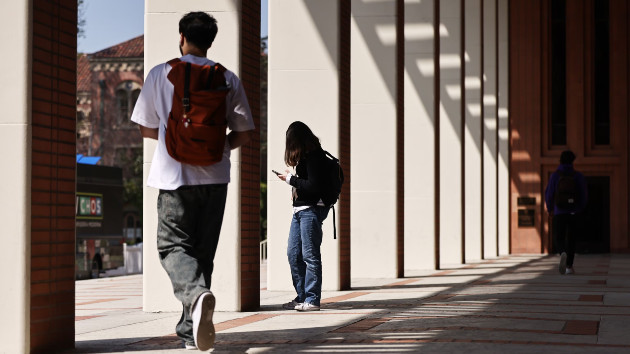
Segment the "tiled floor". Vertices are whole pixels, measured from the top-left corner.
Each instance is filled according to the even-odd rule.
[[[292,298],[291,292],[261,291],[261,311],[246,313],[216,312],[217,341],[214,352],[362,352],[502,353],[630,353],[630,255],[577,255],[575,265],[576,275],[560,276],[557,270],[558,256],[512,256],[434,272],[419,272],[405,279],[355,279],[352,290],[323,293],[322,312],[302,313],[281,310],[281,303]],[[180,313],[149,314],[141,311],[142,281],[141,275],[77,282],[76,352],[175,352],[183,350],[173,331]]]

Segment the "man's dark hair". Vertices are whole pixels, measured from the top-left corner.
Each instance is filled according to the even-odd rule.
[[[574,153],[573,152],[569,150],[566,150],[562,152],[560,158],[560,163],[563,164],[572,164],[576,157]]]
[[[180,19],[179,24],[179,32],[186,38],[187,42],[204,51],[208,50],[211,46],[218,32],[217,22],[215,18],[204,12],[189,12]]]

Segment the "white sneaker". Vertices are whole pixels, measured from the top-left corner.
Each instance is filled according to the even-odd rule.
[[[559,273],[563,275],[566,274],[567,266],[566,268],[567,254],[564,252],[562,252],[561,256],[558,271],[559,269]]]
[[[200,351],[207,351],[213,347],[215,339],[215,330],[212,319],[216,301],[214,295],[210,292],[204,292],[199,297],[193,307],[192,315],[191,315],[193,323],[193,334],[196,346]]]
[[[569,275],[570,274],[574,274],[574,271],[572,267],[567,267],[565,273],[565,274]]]
[[[296,310],[302,312],[316,311],[320,311],[320,306],[315,305],[307,302],[305,302],[295,307]]]
[[[301,303],[299,303],[294,300],[291,301],[286,303],[285,302],[282,306],[283,309],[290,310],[296,310],[299,305],[300,307]]]
[[[185,349],[188,350],[197,350],[197,346],[193,344],[187,343],[185,343]]]

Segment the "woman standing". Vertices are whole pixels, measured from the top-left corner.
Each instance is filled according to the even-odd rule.
[[[325,206],[321,198],[326,182],[326,170],[327,158],[318,139],[306,124],[296,121],[289,126],[286,133],[285,165],[295,168],[296,174],[292,174],[287,169],[285,174],[277,174],[279,178],[293,187],[293,213],[288,242],[287,254],[292,276],[293,285],[297,294],[294,300],[284,304],[282,308],[303,311],[320,311],[322,277],[322,268],[320,248],[322,240],[322,223],[326,218],[330,208]]]

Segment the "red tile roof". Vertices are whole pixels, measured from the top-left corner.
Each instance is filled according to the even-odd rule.
[[[140,57],[144,57],[144,34],[137,37],[113,46],[94,53],[90,55],[93,58],[119,58]]]
[[[88,56],[87,54],[80,54],[77,60],[77,91],[89,91],[91,82],[91,72],[89,67]]]

